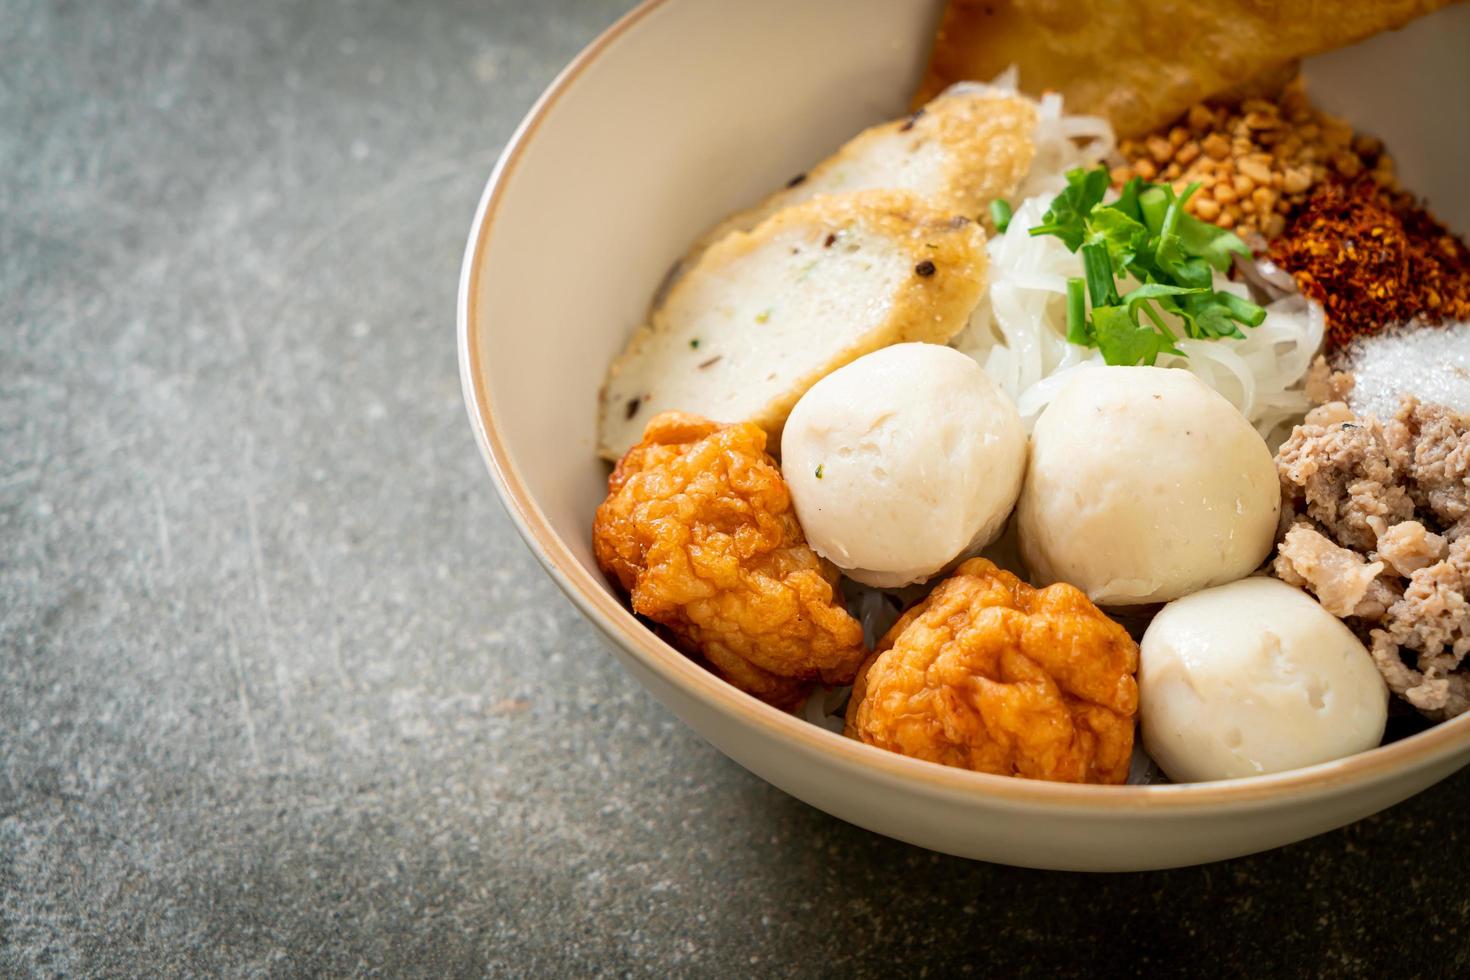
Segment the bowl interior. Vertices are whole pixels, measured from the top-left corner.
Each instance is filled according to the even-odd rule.
[[[1303,67],[1310,96],[1324,109],[1341,116],[1361,130],[1379,136],[1393,155],[1402,186],[1423,197],[1439,219],[1462,236],[1470,234],[1470,197],[1463,180],[1464,162],[1470,154],[1470,61],[1464,54],[1470,47],[1470,5],[1458,3],[1414,22],[1398,31],[1381,34],[1359,44],[1308,60]]]
[[[461,291],[464,366],[472,417],[522,528],[538,525],[542,557],[572,595],[610,594],[591,556],[589,532],[593,511],[605,493],[606,466],[594,454],[597,394],[607,364],[643,316],[651,295],[674,259],[710,224],[783,183],[866,125],[902,112],[922,70],[941,3],[894,4],[883,0],[752,0],[735,6],[718,0],[657,0],[642,7],[584,52],[530,114],[500,163],[472,234]],[[1470,91],[1470,63],[1459,57],[1470,37],[1470,6],[1461,6],[1308,64],[1313,97],[1388,141],[1406,181],[1457,228],[1470,227],[1470,201],[1453,170],[1470,152],[1470,104],[1449,93]],[[1391,84],[1412,95],[1411,112],[1384,91]]]

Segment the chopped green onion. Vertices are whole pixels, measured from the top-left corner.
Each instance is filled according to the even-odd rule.
[[[1067,342],[1086,347],[1088,341],[1086,326],[1085,281],[1081,278],[1070,278],[1067,282]]]
[[[1258,305],[1229,292],[1222,291],[1216,294],[1218,298],[1227,308],[1232,318],[1249,326],[1254,327],[1259,326],[1264,320],[1266,316],[1266,310]]]
[[[1093,307],[1113,305],[1118,302],[1112,264],[1105,244],[1093,243],[1082,247],[1087,286]]]
[[[1005,232],[1012,217],[1012,208],[1006,200],[998,198],[990,201],[989,210],[994,225],[999,232]]]
[[[1163,187],[1157,186],[1150,186],[1139,195],[1138,202],[1143,221],[1152,234],[1157,235],[1161,233],[1169,203]]]

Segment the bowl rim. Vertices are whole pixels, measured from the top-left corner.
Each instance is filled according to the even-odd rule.
[[[1341,790],[1435,763],[1470,747],[1470,713],[1401,740],[1348,757],[1280,773],[1206,783],[1108,786],[1068,784],[981,773],[908,757],[844,737],[759,701],[706,670],[655,636],[576,559],[532,497],[509,452],[484,381],[486,351],[472,325],[477,322],[481,278],[497,212],[526,149],[562,97],[573,88],[586,69],[640,22],[674,0],[643,0],[588,43],[554,78],[517,126],[490,175],[473,218],[462,263],[457,303],[457,343],[463,398],[477,444],[499,494],[520,535],[558,587],[601,632],[649,670],[709,708],[814,753],[932,793],[983,797],[990,802],[1061,809],[1166,810],[1247,807]]]

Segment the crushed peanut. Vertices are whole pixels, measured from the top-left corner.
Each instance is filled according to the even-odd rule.
[[[1119,187],[1133,176],[1170,182],[1179,190],[1197,180],[1202,186],[1185,207],[1197,217],[1243,234],[1257,232],[1271,240],[1284,233],[1288,220],[1305,206],[1314,188],[1333,177],[1350,179],[1367,172],[1380,185],[1395,189],[1393,162],[1378,139],[1355,133],[1347,123],[1312,107],[1299,80],[1286,87],[1277,100],[1249,99],[1238,106],[1196,104],[1174,125],[1142,139],[1123,140],[1119,148],[1127,163],[1112,169],[1112,181]]]

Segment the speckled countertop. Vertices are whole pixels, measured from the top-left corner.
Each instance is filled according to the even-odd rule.
[[[556,70],[627,4],[622,1],[521,3],[508,0],[91,3],[8,0],[0,19],[0,975],[795,975],[1193,973],[1463,974],[1470,969],[1469,772],[1360,825],[1270,854],[1188,871],[1106,877],[1037,873],[947,859],[846,826],[766,786],[692,735],[620,671],[522,548],[485,475],[461,407],[452,337],[460,248],[481,186],[511,128]]]

